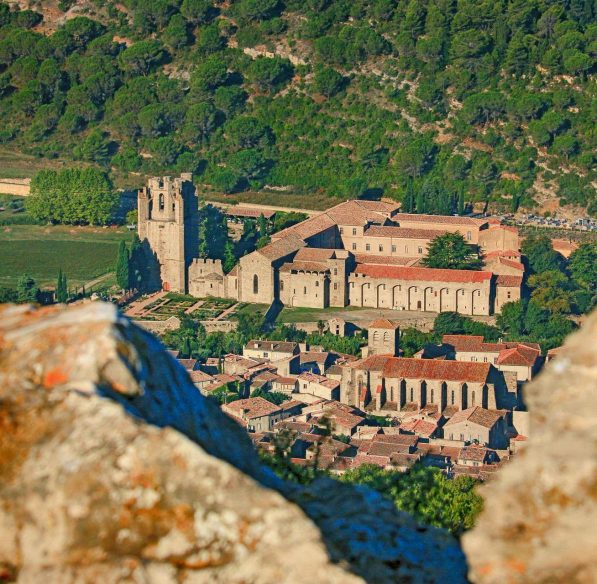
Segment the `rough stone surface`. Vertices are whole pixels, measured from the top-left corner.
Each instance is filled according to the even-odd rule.
[[[509,464],[481,491],[486,500],[485,509],[475,529],[464,536],[463,545],[471,566],[470,579],[481,584],[539,584],[543,583],[594,584],[597,580],[597,311],[587,321],[581,330],[568,339],[563,350],[524,391],[531,415],[532,437],[524,451]]]
[[[305,488],[283,482],[261,465],[244,431],[197,391],[186,374],[151,335],[130,323],[107,303],[36,309],[11,306],[0,308],[0,581],[31,583],[243,583],[350,583],[355,582],[464,583],[466,567],[462,551],[446,532],[421,526],[374,492],[322,479]]]

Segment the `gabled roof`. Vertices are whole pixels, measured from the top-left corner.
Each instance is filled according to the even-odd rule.
[[[358,264],[355,270],[355,274],[378,278],[417,281],[429,281],[463,283],[482,283],[489,282],[492,276],[492,272],[486,271],[462,270],[443,269],[416,267],[374,265]]]
[[[371,328],[382,329],[387,329],[394,330],[399,328],[399,324],[384,318],[380,318],[368,324],[368,328],[373,329]]]
[[[278,238],[262,248],[258,249],[256,252],[270,260],[278,260],[295,252],[306,245],[304,241],[294,234],[289,234],[282,238]]]
[[[280,269],[281,272],[303,271],[306,272],[329,273],[329,268],[326,264],[322,262],[310,261],[299,261],[295,260],[288,263],[283,264]]]
[[[492,428],[498,420],[504,416],[504,411],[488,410],[478,406],[475,406],[461,411],[456,412],[445,424],[446,427],[452,425],[465,421],[480,425],[486,428]]]
[[[488,363],[474,363],[444,360],[434,360],[385,356],[373,356],[359,362],[356,367],[360,369],[381,371],[384,378],[430,379],[461,382],[486,383],[492,366]]]
[[[446,230],[434,229],[425,229],[390,226],[370,226],[365,233],[366,236],[402,239],[424,239],[431,240],[446,233]]]
[[[511,287],[520,288],[522,284],[523,277],[515,275],[496,275],[496,285],[503,287]]]
[[[245,346],[245,350],[262,350],[278,352],[294,353],[298,348],[298,344],[293,342],[262,340],[250,340]]]
[[[459,216],[433,215],[417,214],[400,213],[394,218],[399,224],[418,223],[430,223],[450,225],[460,226],[479,227],[487,222],[487,219],[482,219]]]
[[[254,397],[252,398],[242,399],[224,405],[223,409],[238,417],[241,417],[245,419],[251,419],[273,414],[281,411],[281,408],[261,397]]]
[[[536,349],[521,345],[502,351],[498,357],[497,362],[498,365],[512,365],[533,366],[540,354]]]

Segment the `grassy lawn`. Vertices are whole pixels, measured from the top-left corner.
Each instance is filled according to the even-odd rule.
[[[79,285],[112,271],[115,263],[119,242],[123,239],[128,242],[133,237],[126,229],[118,228],[55,226],[16,225],[0,228],[0,285],[14,287],[21,274],[28,273],[41,285],[53,285],[60,269],[66,273],[70,285]]]
[[[350,311],[358,311],[360,307],[348,307],[332,307],[324,309],[307,308],[303,307],[289,308],[284,308],[278,318],[277,321],[281,323],[314,322],[321,320],[325,321],[337,315],[338,313]]]
[[[9,148],[0,148],[0,178],[32,178],[39,170],[51,168],[60,168],[65,166],[63,162],[40,158],[24,154]]]
[[[243,314],[251,315],[260,312],[263,316],[267,311],[270,305],[266,304],[248,304],[241,306],[235,310],[233,315],[230,315],[233,317],[234,315]]]

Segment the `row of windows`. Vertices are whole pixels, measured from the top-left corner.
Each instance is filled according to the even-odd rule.
[[[431,387],[430,394],[430,398],[429,403],[435,404],[435,389]],[[471,397],[471,402],[470,407],[476,406],[476,392],[472,390]],[[409,402],[415,402],[415,397],[414,388],[411,387],[409,392],[410,398]],[[453,389],[450,396],[450,404],[455,406],[455,399],[456,395]],[[392,387],[390,390],[390,401],[393,402],[394,400],[394,390]]]
[[[284,291],[284,282],[282,279],[280,282],[280,291]],[[338,283],[334,281],[333,285],[333,289],[336,290],[338,289]],[[319,287],[320,283],[321,282],[317,281],[315,283],[315,287]],[[308,293],[307,292],[307,288],[305,286],[304,288],[304,294]],[[294,290],[294,293],[296,293],[296,290]]]
[[[423,253],[423,247],[419,246],[417,249],[417,253],[422,256]],[[378,252],[384,252],[384,247],[382,244],[378,244]],[[397,246],[392,244],[391,249],[392,254],[397,252]],[[371,251],[371,244],[367,243],[365,245],[365,251]],[[352,251],[357,251],[357,243],[353,242],[352,245]],[[409,247],[405,245],[404,250],[405,253],[409,253]]]

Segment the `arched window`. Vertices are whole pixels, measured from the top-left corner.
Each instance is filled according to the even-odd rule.
[[[376,344],[378,343],[379,339],[379,331],[375,330],[373,333],[373,343]]]
[[[159,196],[159,210],[162,211],[163,211],[165,206],[164,196],[165,195],[161,194]]]
[[[256,273],[253,278],[253,294],[258,294],[259,290],[259,283],[258,276]]]
[[[475,406],[476,398],[475,391],[472,391],[471,404],[473,406]]]
[[[383,335],[383,340],[384,342],[388,342],[389,340],[389,332],[387,331],[385,331]]]

